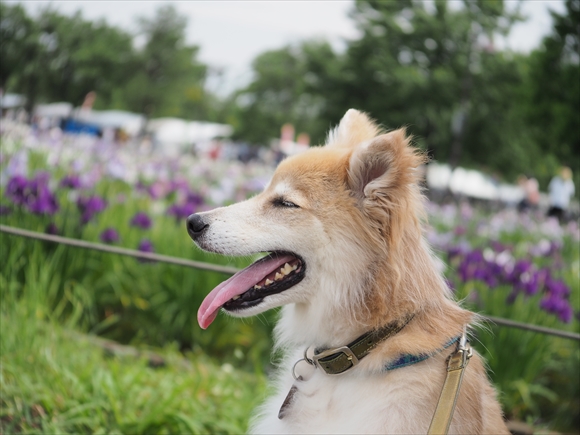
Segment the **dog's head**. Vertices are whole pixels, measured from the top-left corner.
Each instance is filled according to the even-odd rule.
[[[411,239],[419,244],[420,232],[417,212],[420,208],[420,194],[417,184],[418,168],[423,159],[410,146],[403,130],[381,134],[380,130],[365,114],[351,109],[345,115],[336,129],[330,133],[326,145],[286,159],[279,166],[263,192],[247,201],[190,216],[187,222],[188,232],[198,246],[207,251],[228,255],[240,256],[266,252],[266,256],[222,283],[207,296],[198,312],[198,320],[202,328],[209,326],[221,308],[234,316],[250,316],[284,304],[317,304],[322,311],[344,306],[357,307],[368,306],[370,288],[387,272],[393,280],[402,279],[393,254]]]

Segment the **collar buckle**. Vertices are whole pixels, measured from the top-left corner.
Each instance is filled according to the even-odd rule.
[[[314,354],[311,359],[316,367],[320,368],[328,374],[333,375],[341,375],[359,364],[360,360],[348,346],[343,346],[341,347],[329,349],[317,354]],[[347,358],[345,364],[351,363],[342,370],[337,372],[333,370],[336,367],[332,367],[328,364],[339,359],[344,359],[343,355]]]

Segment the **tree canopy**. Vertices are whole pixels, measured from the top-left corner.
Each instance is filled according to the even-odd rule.
[[[152,116],[168,116],[203,117],[205,113],[200,113],[201,101],[204,97],[204,85],[206,66],[197,60],[198,47],[185,44],[186,19],[180,16],[172,6],[162,6],[153,19],[138,18],[139,35],[132,35],[103,21],[95,22],[85,20],[79,12],[72,16],[63,15],[49,8],[44,9],[35,20],[27,16],[21,5],[8,5],[0,3],[1,66],[0,77],[3,88],[24,93],[31,105],[37,102],[67,101],[80,106],[88,92],[95,91],[97,95],[96,107],[126,109]],[[141,36],[145,42],[142,47],[135,47],[135,36]]]

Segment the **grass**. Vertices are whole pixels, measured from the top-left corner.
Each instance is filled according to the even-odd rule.
[[[146,356],[124,355],[111,355],[88,336],[81,335],[43,318],[42,314],[24,302],[1,308],[2,334],[0,340],[1,369],[0,374],[0,432],[37,434],[78,433],[112,434],[245,433],[249,413],[262,400],[266,390],[264,375],[236,370],[230,364],[218,365],[202,353],[187,353],[185,359],[175,346],[168,345],[157,351],[163,356],[164,366],[153,368]]]

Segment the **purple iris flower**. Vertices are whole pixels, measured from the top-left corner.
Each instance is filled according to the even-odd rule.
[[[184,192],[188,190],[188,184],[187,180],[181,179],[179,180],[171,180],[170,183],[170,190],[171,192],[180,191],[184,191]]]
[[[494,252],[499,253],[500,253],[506,250],[507,248],[507,246],[498,241],[491,241],[490,244],[490,246]]]
[[[154,252],[154,250],[153,245],[151,241],[147,239],[142,239],[139,244],[138,246],[138,250],[142,252],[146,252],[150,253]]]
[[[40,172],[28,183],[32,192],[31,196],[28,199],[28,207],[30,211],[36,214],[53,214],[58,211],[59,207],[56,197],[48,188],[48,183],[50,176],[47,172]]]
[[[59,232],[58,228],[55,223],[52,222],[46,227],[45,232],[50,235],[59,235],[60,232]]]
[[[148,189],[148,186],[141,180],[139,180],[135,186],[137,191],[145,193],[147,193]]]
[[[152,253],[154,252],[154,248],[152,243],[149,239],[143,238],[140,242],[138,246],[138,250],[142,252],[148,253]],[[139,262],[144,263],[150,263],[154,262],[153,260],[143,259],[138,259]]]
[[[478,279],[483,280],[485,276],[486,272],[486,263],[484,259],[483,254],[480,250],[473,250],[465,255],[458,268],[459,274],[463,282],[466,282],[473,279]]]
[[[519,293],[518,291],[512,290],[506,299],[506,303],[509,305],[512,305],[515,301]]]
[[[204,201],[202,196],[197,193],[189,191],[187,194],[186,201],[188,204],[192,204],[196,206],[202,205]]]
[[[556,295],[552,294],[547,296],[540,301],[540,308],[547,312],[557,315],[562,322],[567,323],[571,321],[573,315],[573,311],[568,301]]]
[[[194,213],[197,208],[195,204],[191,203],[185,203],[183,204],[175,204],[169,207],[167,212],[170,216],[174,216],[177,222],[186,218],[190,215]]]
[[[15,175],[8,181],[6,189],[5,194],[15,205],[22,205],[26,203],[26,197],[28,184],[28,180],[24,176],[20,175]]]
[[[58,211],[59,205],[55,195],[50,190],[48,186],[49,174],[42,172],[37,174],[34,178],[28,180],[24,177],[19,175],[12,177],[7,184],[6,192],[6,196],[12,200],[15,205],[25,206],[30,211],[35,214],[47,214],[52,215]]]
[[[447,251],[449,261],[456,257],[462,254],[462,251],[460,247],[458,246],[450,246]]]
[[[147,190],[149,194],[152,199],[159,199],[163,197],[167,192],[166,187],[162,182],[158,181],[151,184],[147,189]]]
[[[107,204],[105,200],[101,197],[94,195],[96,196],[84,197],[79,197],[77,201],[77,205],[81,213],[81,222],[84,224],[88,223],[97,213],[101,212],[105,209]]]
[[[537,294],[540,288],[539,285],[539,276],[537,272],[532,271],[522,275],[520,281],[514,286],[518,289],[521,289],[525,294],[530,296]]]
[[[537,271],[536,276],[538,283],[539,286],[542,287],[550,280],[552,279],[550,269],[546,267],[547,268],[542,268]]]
[[[550,279],[546,279],[545,286],[545,290],[547,294],[553,295],[560,298],[568,298],[571,292],[569,287],[562,281],[549,278]]]
[[[108,227],[100,234],[100,240],[104,242],[104,243],[111,244],[119,241],[119,235],[117,231],[114,228]]]
[[[82,184],[79,176],[77,175],[67,175],[61,179],[60,183],[60,187],[73,189],[77,189],[81,187]]]
[[[528,260],[518,260],[514,266],[510,273],[507,274],[506,279],[515,286],[521,281],[522,275],[532,272],[532,263]]]
[[[152,223],[150,218],[146,213],[142,212],[137,212],[133,217],[130,222],[130,225],[136,227],[144,229],[148,229],[150,228]]]
[[[57,212],[59,208],[59,206],[55,196],[46,188],[40,188],[38,191],[38,195],[33,199],[29,201],[28,207],[31,212],[35,214],[47,214],[51,215]]]

